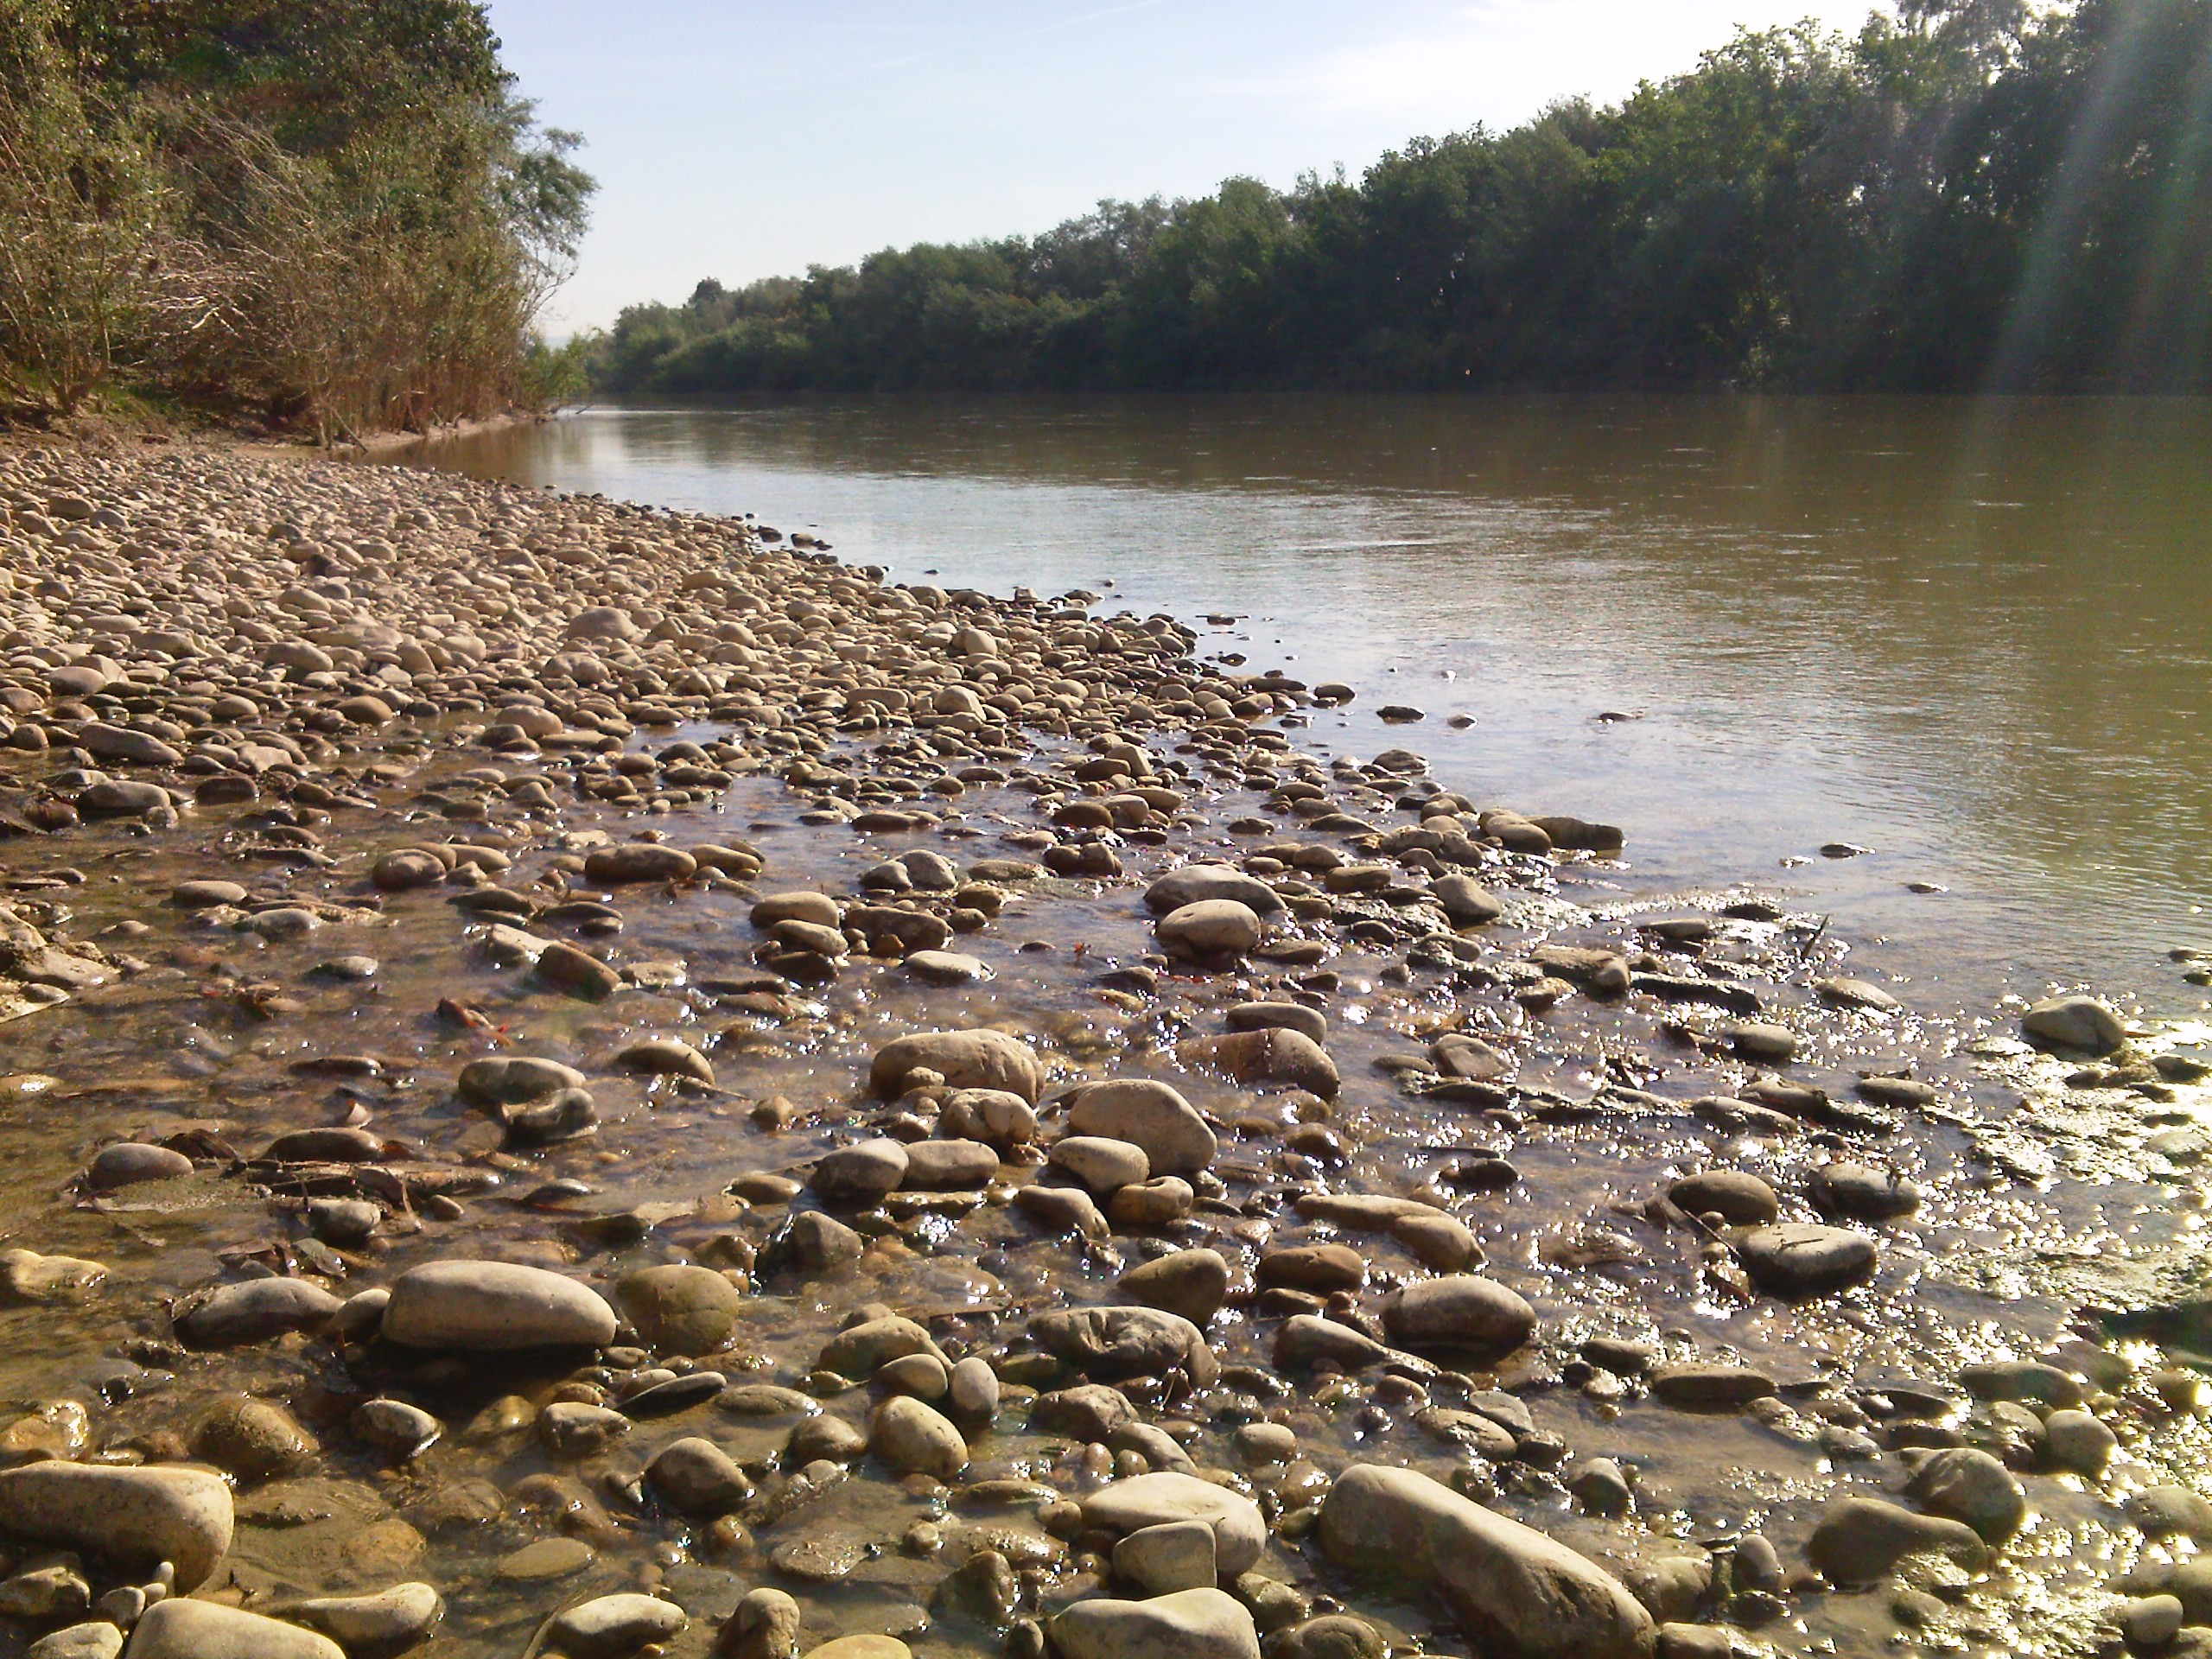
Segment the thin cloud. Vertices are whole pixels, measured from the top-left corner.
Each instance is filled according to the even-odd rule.
[[[1334,50],[1281,77],[1236,87],[1243,93],[1294,99],[1316,118],[1404,114],[1408,131],[1443,113],[1450,128],[1519,118],[1558,99],[1582,95],[1617,99],[1639,82],[1693,67],[1700,53],[1725,42],[1736,25],[1740,0],[1673,0],[1673,3],[1621,3],[1619,0],[1490,0],[1457,9],[1427,31]],[[1866,0],[1813,0],[1806,12],[1831,26],[1855,27],[1866,11]]]

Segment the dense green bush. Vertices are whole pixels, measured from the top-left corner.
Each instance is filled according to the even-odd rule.
[[[2212,390],[2212,0],[2089,0],[2046,11],[2012,0],[1907,0],[1848,39],[1804,28],[1741,34],[1683,76],[1642,87],[1616,107],[1562,103],[1517,129],[1412,142],[1353,181],[1308,177],[1287,194],[1242,179],[1198,201],[1112,204],[1037,238],[884,251],[861,264],[729,291],[707,282],[683,304],[633,306],[593,349],[594,382],[607,391],[1172,388],[1321,385],[1418,388],[1751,385],[1826,388]]]
[[[480,5],[463,0],[0,0],[0,390],[21,412],[70,411],[111,378],[158,395],[252,408],[330,435],[480,414],[543,389],[531,357],[531,323],[575,254],[592,184],[569,159],[575,136],[540,128],[514,90]]]

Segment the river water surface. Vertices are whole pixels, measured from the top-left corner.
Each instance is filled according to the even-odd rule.
[[[1360,690],[1350,710],[1315,714],[1312,746],[1363,756],[1400,743],[1427,753],[1452,785],[1531,811],[1573,811],[1624,824],[1632,861],[1688,884],[1758,880],[1833,918],[1867,963],[1917,981],[1927,1001],[1968,1005],[2085,981],[2170,1016],[2204,1006],[2168,950],[2212,941],[2212,407],[2194,402],[1375,398],[869,400],[735,407],[588,409],[555,422],[420,447],[410,461],[817,531],[847,559],[948,586],[1105,591],[1108,606],[1237,619],[1209,629],[1205,651]],[[1414,726],[1378,720],[1389,703],[1426,711]]]

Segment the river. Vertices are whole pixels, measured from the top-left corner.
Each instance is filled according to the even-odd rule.
[[[1319,397],[881,399],[711,407],[588,408],[553,421],[417,446],[407,461],[690,509],[753,512],[782,531],[813,530],[847,559],[944,586],[1103,592],[1105,607],[1236,619],[1206,629],[1202,651],[1359,689],[1349,709],[1316,712],[1304,741],[1334,755],[1414,747],[1448,783],[1489,802],[1618,822],[1639,868],[1692,886],[1748,882],[1830,917],[1860,963],[1918,983],[1923,1001],[1986,1009],[1997,996],[2085,982],[2170,1017],[2206,1006],[2168,951],[2211,941],[2212,803],[2212,405],[2183,400]],[[1414,725],[1378,719],[1389,703],[1425,711]]]

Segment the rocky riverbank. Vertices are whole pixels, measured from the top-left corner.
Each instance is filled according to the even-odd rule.
[[[1173,619],[1102,614],[1094,594],[1002,598],[895,584],[752,524],[399,471],[184,450],[156,459],[33,452],[0,460],[0,832],[6,836],[0,1135],[10,1154],[0,1351],[0,1651],[156,1659],[417,1654],[1360,1659],[1392,1651],[1572,1659],[1764,1652],[2212,1653],[2201,1294],[2194,1285],[2201,1063],[2082,995],[1981,1019],[1852,973],[1847,944],[1765,891],[1671,894],[1639,876],[1616,828],[1458,795],[1411,751],[1325,759],[1293,741],[1300,709],[1353,692],[1224,671]]]

